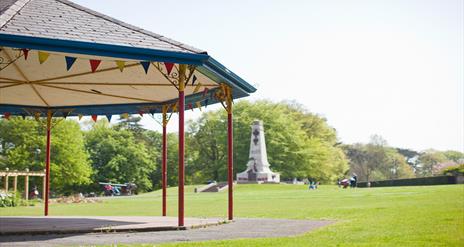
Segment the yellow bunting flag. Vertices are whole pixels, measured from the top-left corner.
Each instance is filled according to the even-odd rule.
[[[125,65],[125,61],[121,61],[120,60],[116,61],[117,66],[121,72],[123,72]]]
[[[178,105],[177,101],[176,103],[172,105],[172,110],[173,112],[177,112],[177,103]]]
[[[194,103],[196,104],[196,105],[200,110],[201,112],[201,103],[199,101]]]
[[[38,51],[38,56],[40,64],[43,64],[48,58],[50,54],[46,52]]]
[[[129,118],[129,114],[128,113],[125,113],[121,114],[121,117],[124,119],[128,119]]]
[[[82,114],[78,114],[78,120],[80,121],[82,119],[83,115]]]
[[[197,93],[200,89],[202,85],[203,84],[199,83],[195,86],[193,93]]]
[[[36,112],[34,115],[36,121],[39,121],[40,119],[40,114],[41,116],[40,112]]]

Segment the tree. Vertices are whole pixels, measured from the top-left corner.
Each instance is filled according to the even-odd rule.
[[[308,112],[299,105],[286,102],[276,103],[268,101],[259,101],[255,102],[241,101],[234,106],[234,171],[244,171],[248,160],[250,140],[250,125],[256,119],[262,120],[264,124],[266,142],[268,157],[272,169],[280,173],[283,179],[312,177],[312,178],[325,181],[332,180],[341,175],[347,168],[347,163],[341,148],[335,147],[336,139],[335,129],[329,127],[323,118]],[[226,114],[224,110],[204,113],[199,119],[188,124],[190,154],[192,158],[192,167],[196,171],[195,176],[198,181],[212,179],[225,181],[227,172],[227,162],[226,143],[227,139]]]
[[[70,192],[76,186],[88,184],[92,171],[84,145],[83,136],[79,126],[75,121],[69,120],[53,120],[50,170],[51,178],[51,190],[59,193]],[[7,167],[14,170],[24,170],[27,168],[33,171],[42,171],[45,167],[46,129],[44,123],[29,119],[24,119],[17,117],[12,117],[9,121],[3,120],[0,121],[0,132],[1,154],[3,158],[0,169]]]
[[[352,172],[356,173],[361,181],[367,181],[389,179],[393,179],[415,177],[412,168],[406,163],[406,158],[395,149],[387,146],[387,142],[380,136],[374,134],[368,144],[361,144],[347,145],[344,147],[349,158],[350,162],[350,168]]]
[[[443,162],[446,162],[447,160],[446,156],[441,152],[434,150],[427,150],[421,154],[418,161],[420,165],[419,174],[421,176],[431,176],[436,175],[438,174],[434,174],[435,166]]]
[[[117,130],[108,126],[107,120],[102,120],[97,122],[91,130],[86,133],[86,147],[90,155],[93,167],[95,171],[94,176],[94,180],[100,182],[116,182],[120,183],[131,182],[136,184],[141,191],[151,190],[152,186],[150,179],[150,175],[155,169],[155,159],[153,159],[154,153],[149,154],[146,147],[143,143],[137,143],[134,138],[133,133],[125,129]]]

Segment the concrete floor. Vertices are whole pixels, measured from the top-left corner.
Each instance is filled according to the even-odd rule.
[[[150,243],[183,242],[232,239],[285,237],[303,234],[318,228],[334,223],[333,221],[288,220],[284,219],[237,219],[226,224],[214,224],[207,227],[191,228],[184,230],[151,231],[149,232],[119,232],[115,233],[110,231],[97,233],[50,234],[40,234],[4,235],[0,235],[0,246],[44,246],[83,245],[101,245],[143,243]],[[103,217],[95,217],[97,221],[113,224],[115,222],[121,222],[122,219],[100,219]],[[132,221],[127,220],[128,225],[139,225],[132,217],[127,217],[132,219]],[[202,223],[214,222],[214,220],[209,221],[200,219]],[[86,218],[74,218],[70,220],[84,219]],[[4,218],[0,218],[3,222]]]
[[[185,218],[185,227],[178,227],[178,221],[177,217],[156,217],[134,216],[125,217],[103,216],[80,217],[80,216],[50,216],[46,217],[0,217],[0,235],[37,234],[64,233],[120,232],[127,231],[149,231],[172,230],[184,230],[189,228],[202,227],[219,224],[225,220],[215,218]]]

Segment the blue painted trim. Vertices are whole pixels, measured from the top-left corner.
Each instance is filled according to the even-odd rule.
[[[237,86],[241,88],[247,92],[248,93],[252,93],[256,91],[256,88],[251,85],[240,77],[228,69],[223,65],[213,58],[209,57],[207,61],[205,63],[205,67],[208,68],[213,71],[220,74],[223,77],[232,82]]]
[[[152,61],[167,62],[187,64],[200,65],[210,57],[206,54],[186,53],[151,49],[116,45],[67,40],[34,37],[28,36],[5,34],[0,33],[0,45],[5,46],[19,48],[26,48],[39,50],[71,53],[101,56],[139,60],[142,61]]]

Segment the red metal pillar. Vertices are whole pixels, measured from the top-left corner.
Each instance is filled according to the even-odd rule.
[[[45,177],[46,175],[45,182],[45,190],[44,192],[45,194],[44,198],[45,202],[44,215],[48,216],[49,199],[50,181],[50,157],[51,137],[51,125],[52,115],[51,111],[47,111],[47,131],[46,152],[46,172]]]
[[[162,216],[166,216],[166,208],[167,208],[166,204],[166,200],[167,192],[166,194],[167,180],[167,137],[166,128],[167,122],[166,113],[167,112],[163,111],[163,126],[162,147]]]
[[[231,103],[228,107],[228,161],[228,218],[229,220],[233,220],[233,118],[232,107]]]
[[[186,65],[179,65],[179,99],[178,103],[179,121],[179,144],[178,149],[179,147],[178,154],[178,226],[184,226],[184,165],[184,122],[185,100],[184,88]]]

